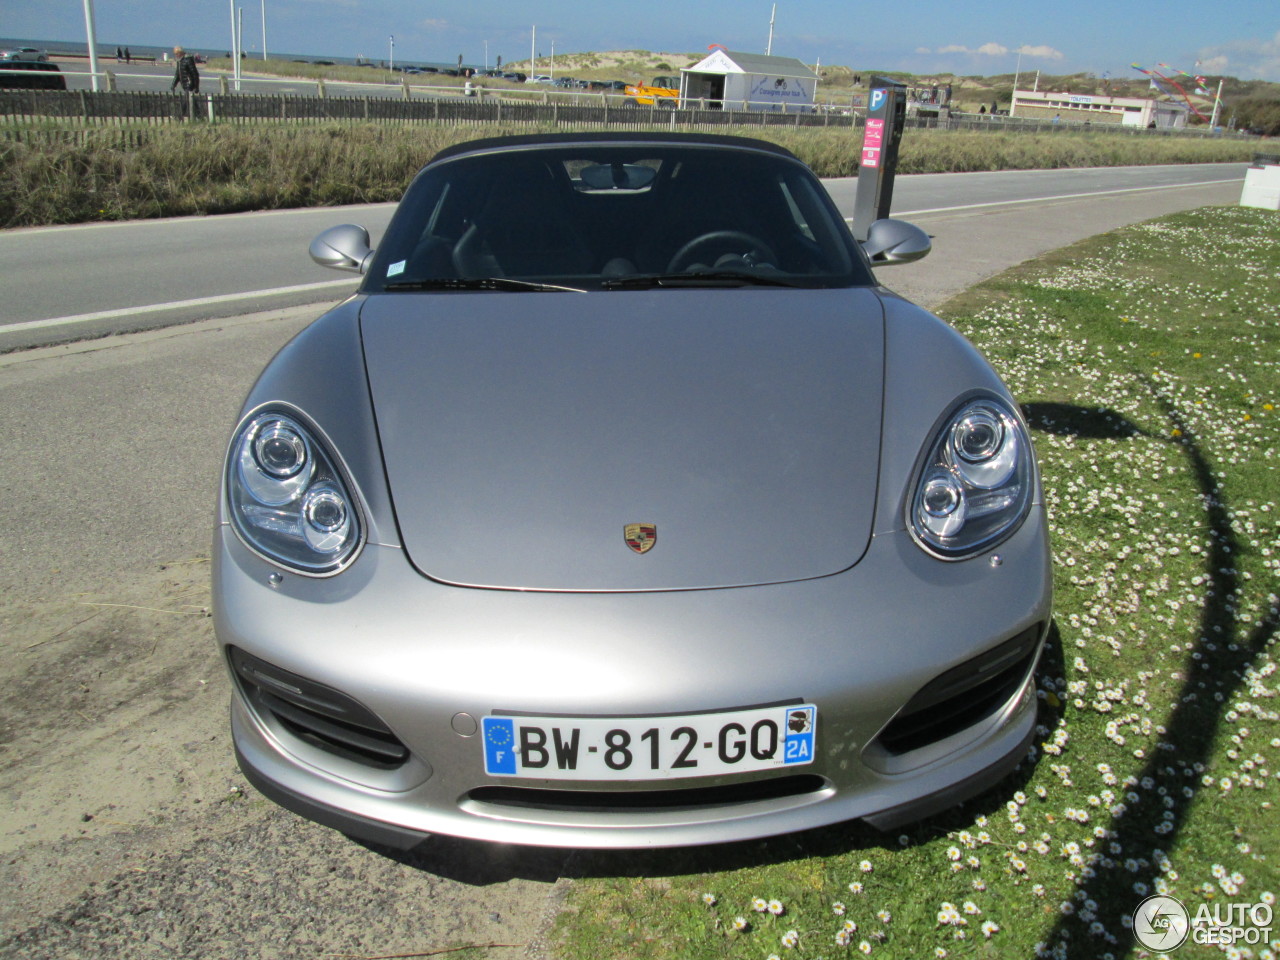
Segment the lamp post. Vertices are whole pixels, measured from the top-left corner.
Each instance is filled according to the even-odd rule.
[[[262,37],[263,55],[264,62],[268,59],[267,48],[266,23],[265,0],[261,0]]]
[[[1010,115],[1011,117],[1015,115],[1016,101],[1016,93],[1020,71],[1020,66],[1023,49],[1019,47],[1012,92],[1011,92]]]
[[[94,93],[99,91],[98,63],[96,49],[96,32],[93,5],[92,0],[84,0],[84,10],[90,62],[91,89]]]
[[[233,62],[233,79],[235,92],[239,92],[241,88],[240,43],[240,37],[237,27],[237,18],[235,0],[229,0],[231,24],[231,51]]]
[[[1224,79],[1220,78],[1216,92],[1210,127],[1212,132],[1217,128],[1220,116],[1222,97],[1221,97]]]
[[[394,75],[394,35],[389,35],[389,61],[390,73]],[[395,79],[392,75],[391,80]]]

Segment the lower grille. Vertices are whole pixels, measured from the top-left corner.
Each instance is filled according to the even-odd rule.
[[[878,736],[877,740],[890,754],[902,754],[926,746],[982,721],[997,711],[1016,694],[1038,655],[1043,625],[1037,624],[989,651],[937,677],[918,692]]]
[[[262,716],[270,716],[292,735],[311,745],[340,757],[380,769],[395,769],[409,759],[409,751],[376,715],[346,695],[277,667],[232,646],[226,649],[232,669],[249,703]]]
[[[800,775],[711,787],[633,791],[589,791],[542,789],[522,787],[490,786],[473,789],[467,796],[474,801],[498,805],[551,811],[619,813],[686,810],[710,807],[721,807],[802,795],[823,790],[827,785],[824,779],[815,775]]]

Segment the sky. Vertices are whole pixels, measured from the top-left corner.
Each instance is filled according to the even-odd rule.
[[[1072,0],[1068,2],[997,0],[876,4],[863,0],[778,0],[771,52],[813,64],[845,65],[864,72],[881,70],[985,76],[1021,70],[1138,78],[1130,64],[1159,69],[1161,63],[1194,74],[1280,81],[1280,3],[1275,0]],[[267,51],[306,56],[390,58],[393,35],[395,62],[455,62],[460,54],[469,65],[528,59],[535,26],[538,54],[613,50],[700,53],[716,42],[731,50],[764,54],[769,41],[772,0],[702,0],[681,4],[639,0],[475,0],[447,3],[424,0],[92,0],[99,43],[229,49],[233,2],[243,10],[245,51],[261,55],[265,4]],[[0,37],[85,41],[85,0],[0,0]]]

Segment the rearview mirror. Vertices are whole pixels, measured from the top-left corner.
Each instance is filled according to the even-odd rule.
[[[344,224],[329,228],[317,236],[310,244],[309,253],[312,259],[321,266],[364,274],[373,252],[370,246],[370,235],[366,228],[351,224]]]
[[[644,189],[650,186],[656,177],[657,171],[652,167],[636,164],[613,163],[613,164],[593,164],[582,168],[579,175],[582,182],[589,190],[626,190],[635,191]]]
[[[931,251],[931,238],[924,230],[907,221],[892,219],[880,219],[871,224],[867,239],[861,245],[874,266],[910,263],[921,259]]]

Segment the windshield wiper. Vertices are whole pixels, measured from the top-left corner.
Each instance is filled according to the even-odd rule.
[[[588,292],[581,288],[548,284],[503,277],[486,277],[482,278],[437,278],[389,283],[384,286],[384,290],[390,292],[408,291],[455,290],[474,290],[520,292],[574,292],[583,293]]]
[[[733,271],[702,271],[694,273],[662,274],[651,274],[612,278],[602,281],[602,287],[606,289],[646,289],[656,287],[709,287],[764,286],[798,287],[803,285],[777,275],[762,274]]]

